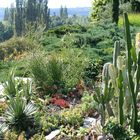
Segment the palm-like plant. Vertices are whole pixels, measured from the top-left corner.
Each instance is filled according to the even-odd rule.
[[[15,99],[11,99],[9,103],[8,108],[5,114],[6,121],[9,127],[13,129],[14,129],[19,132],[23,131],[27,131],[29,127],[32,127],[33,125],[33,115],[36,113],[37,109],[32,103],[28,103],[28,104],[20,97],[16,97]]]

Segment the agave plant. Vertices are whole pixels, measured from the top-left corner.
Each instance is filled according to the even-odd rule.
[[[0,124],[0,139],[2,139],[4,134],[7,130],[8,129],[5,123],[1,123],[3,124]]]
[[[24,101],[21,97],[17,97],[15,98],[10,100],[7,111],[6,111],[5,115],[6,123],[8,124],[9,128],[15,129],[18,132],[25,131],[29,130],[27,129],[33,126],[34,117],[33,116],[37,111],[37,109],[32,103],[28,103],[27,105],[26,101]]]
[[[5,94],[8,99],[12,98],[10,97],[15,97],[15,96],[17,92],[16,83],[14,77],[14,69],[12,69],[9,74],[8,77],[7,82],[4,83]]]

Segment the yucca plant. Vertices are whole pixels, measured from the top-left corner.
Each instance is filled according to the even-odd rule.
[[[0,125],[0,139],[3,139],[4,134],[7,130],[8,129],[5,123],[1,124]]]
[[[12,98],[10,97],[15,97],[17,93],[16,83],[14,77],[14,69],[12,69],[9,74],[8,77],[7,82],[4,83],[5,94],[8,99]]]
[[[8,124],[9,128],[14,129],[18,132],[27,131],[28,129],[29,128],[33,126],[34,117],[32,116],[37,112],[37,108],[31,103],[29,103],[27,104],[21,97],[17,97],[15,98],[10,100],[9,105],[8,103],[8,108],[5,114],[6,123]]]

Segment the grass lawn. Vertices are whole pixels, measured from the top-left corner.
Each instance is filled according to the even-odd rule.
[[[129,20],[131,25],[140,27],[140,13],[130,13],[128,14]],[[123,16],[120,16],[119,22],[119,26],[122,26],[123,24]]]

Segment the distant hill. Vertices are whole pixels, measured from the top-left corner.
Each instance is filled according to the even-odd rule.
[[[90,8],[88,7],[84,7],[80,8],[68,8],[68,12],[69,16],[75,15],[82,16],[88,16],[90,12]],[[58,8],[53,8],[55,9],[50,9],[51,11],[51,15],[54,15],[54,12],[56,15],[60,15],[59,14],[60,9]],[[4,16],[4,8],[0,8],[0,21],[3,20]]]
[[[90,7],[83,7],[81,8],[68,8],[68,12],[69,16],[75,15],[82,16],[88,16],[90,12]],[[51,15],[54,15],[55,12],[56,15],[60,15],[59,14],[60,9],[58,8],[54,8],[56,9],[51,9]]]

